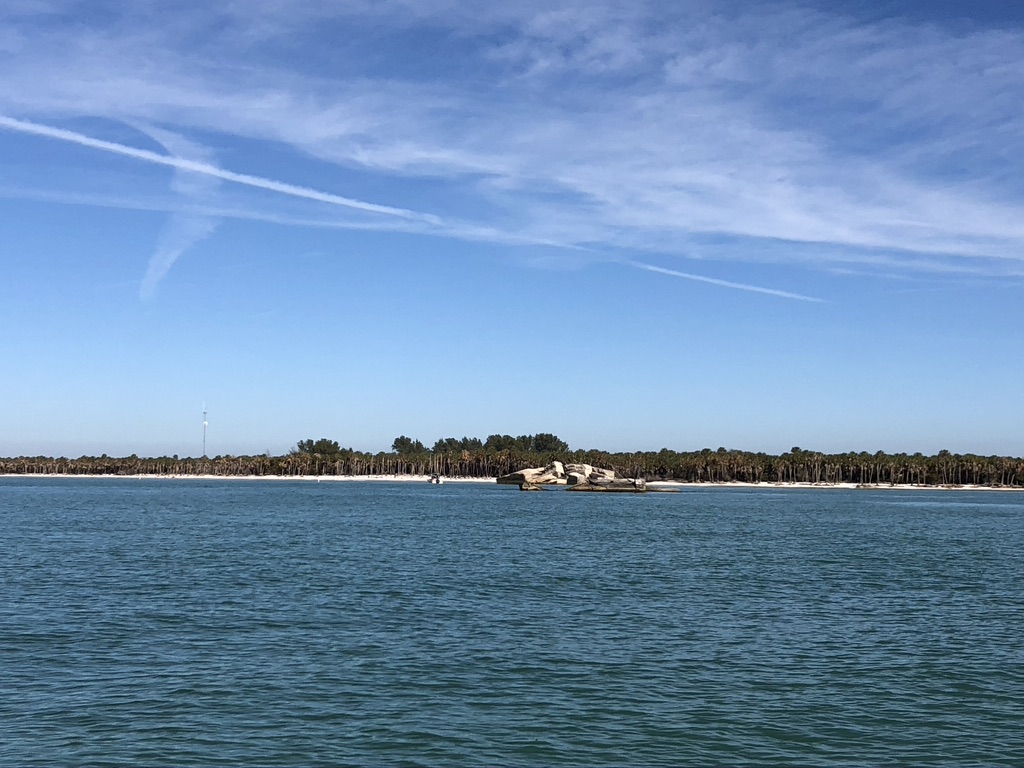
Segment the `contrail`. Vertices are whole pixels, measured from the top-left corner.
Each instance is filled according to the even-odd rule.
[[[37,135],[129,157],[155,164],[213,177],[239,184],[292,196],[374,213],[441,226],[443,222],[436,216],[411,210],[371,203],[256,176],[228,171],[209,164],[161,154],[130,146],[98,139],[72,131],[0,115],[0,127],[22,133]]]
[[[621,263],[636,268],[658,273],[735,289],[765,294],[783,298],[819,303],[824,303],[823,299],[803,295],[780,290],[727,281],[664,268],[642,262],[630,261],[622,261]]]
[[[406,209],[376,204],[256,176],[229,171],[207,163],[157,153],[139,148],[94,138],[77,132],[0,115],[0,128],[54,139],[137,159],[146,162],[204,175],[239,184],[296,197],[427,224],[440,228],[446,226],[442,219],[434,215]],[[822,299],[784,291],[722,280],[669,269],[637,261],[620,261],[625,265],[648,271],[719,286],[801,301],[824,303]]]
[[[218,220],[206,215],[176,212],[171,214],[161,231],[157,250],[151,257],[144,277],[140,286],[140,299],[146,301],[154,295],[157,286],[180,256],[194,245],[209,236],[218,226]],[[173,133],[147,125],[135,126],[156,141],[174,157],[186,158],[190,156],[202,161],[207,150]],[[172,189],[188,197],[202,198],[221,183],[217,178],[188,173],[176,168],[171,184]]]
[[[217,228],[217,220],[210,218],[172,214],[161,232],[156,252],[151,256],[146,273],[140,286],[140,299],[146,301],[154,295],[157,286],[181,254],[191,247],[211,234]]]

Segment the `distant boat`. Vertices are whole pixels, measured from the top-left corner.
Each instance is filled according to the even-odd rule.
[[[443,477],[437,473],[432,474],[428,480],[428,483],[433,484],[443,484]]]

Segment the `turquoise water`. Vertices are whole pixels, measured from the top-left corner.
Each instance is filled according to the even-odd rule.
[[[402,484],[0,478],[0,765],[262,764],[529,765],[783,764],[792,765],[1023,765],[1024,753],[1024,495],[1005,493],[705,489],[644,496],[521,492],[494,486]]]

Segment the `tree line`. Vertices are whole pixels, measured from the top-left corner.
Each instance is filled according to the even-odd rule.
[[[954,454],[944,450],[935,455],[875,452],[829,454],[795,447],[780,455],[725,449],[680,452],[665,448],[657,452],[609,452],[598,450],[574,450],[552,433],[532,435],[491,435],[487,439],[450,437],[437,440],[430,450],[419,440],[402,435],[393,440],[391,452],[370,453],[342,447],[338,441],[326,438],[301,440],[285,455],[191,457],[83,456],[76,459],[44,457],[0,458],[0,474],[30,475],[38,474],[274,476],[363,475],[375,476],[440,474],[451,477],[490,478],[557,460],[567,463],[582,463],[613,469],[623,476],[697,483],[747,482],[885,485],[960,486],[1024,487],[1024,458]]]

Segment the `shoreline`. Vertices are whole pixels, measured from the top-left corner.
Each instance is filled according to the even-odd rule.
[[[229,475],[145,474],[125,475],[103,474],[27,473],[15,474],[0,474],[0,479],[17,478],[39,478],[151,480],[289,481],[294,482],[388,482],[429,483],[430,475]],[[770,490],[809,489],[923,491],[989,491],[1020,492],[1024,490],[1021,486],[955,485],[881,484],[778,482],[708,482],[648,481],[647,486],[653,490],[661,488],[686,489],[753,489]],[[443,484],[497,484],[495,478],[443,477]]]
[[[791,489],[848,490],[913,491],[1024,491],[1024,486],[997,486],[965,484],[961,485],[877,484],[837,483],[779,482],[771,482],[763,481],[759,483],[731,481],[718,483],[704,482],[649,481],[646,486],[654,488],[662,487],[669,488],[743,488],[769,490],[774,489],[787,490]]]
[[[301,482],[429,482],[431,475],[226,475],[204,474],[134,474],[130,475],[112,474],[37,473],[22,473],[18,474],[0,474],[0,479],[13,478],[56,478],[164,480],[286,481]],[[452,483],[463,484],[472,483],[495,484],[495,478],[469,478],[444,476],[444,484]]]

